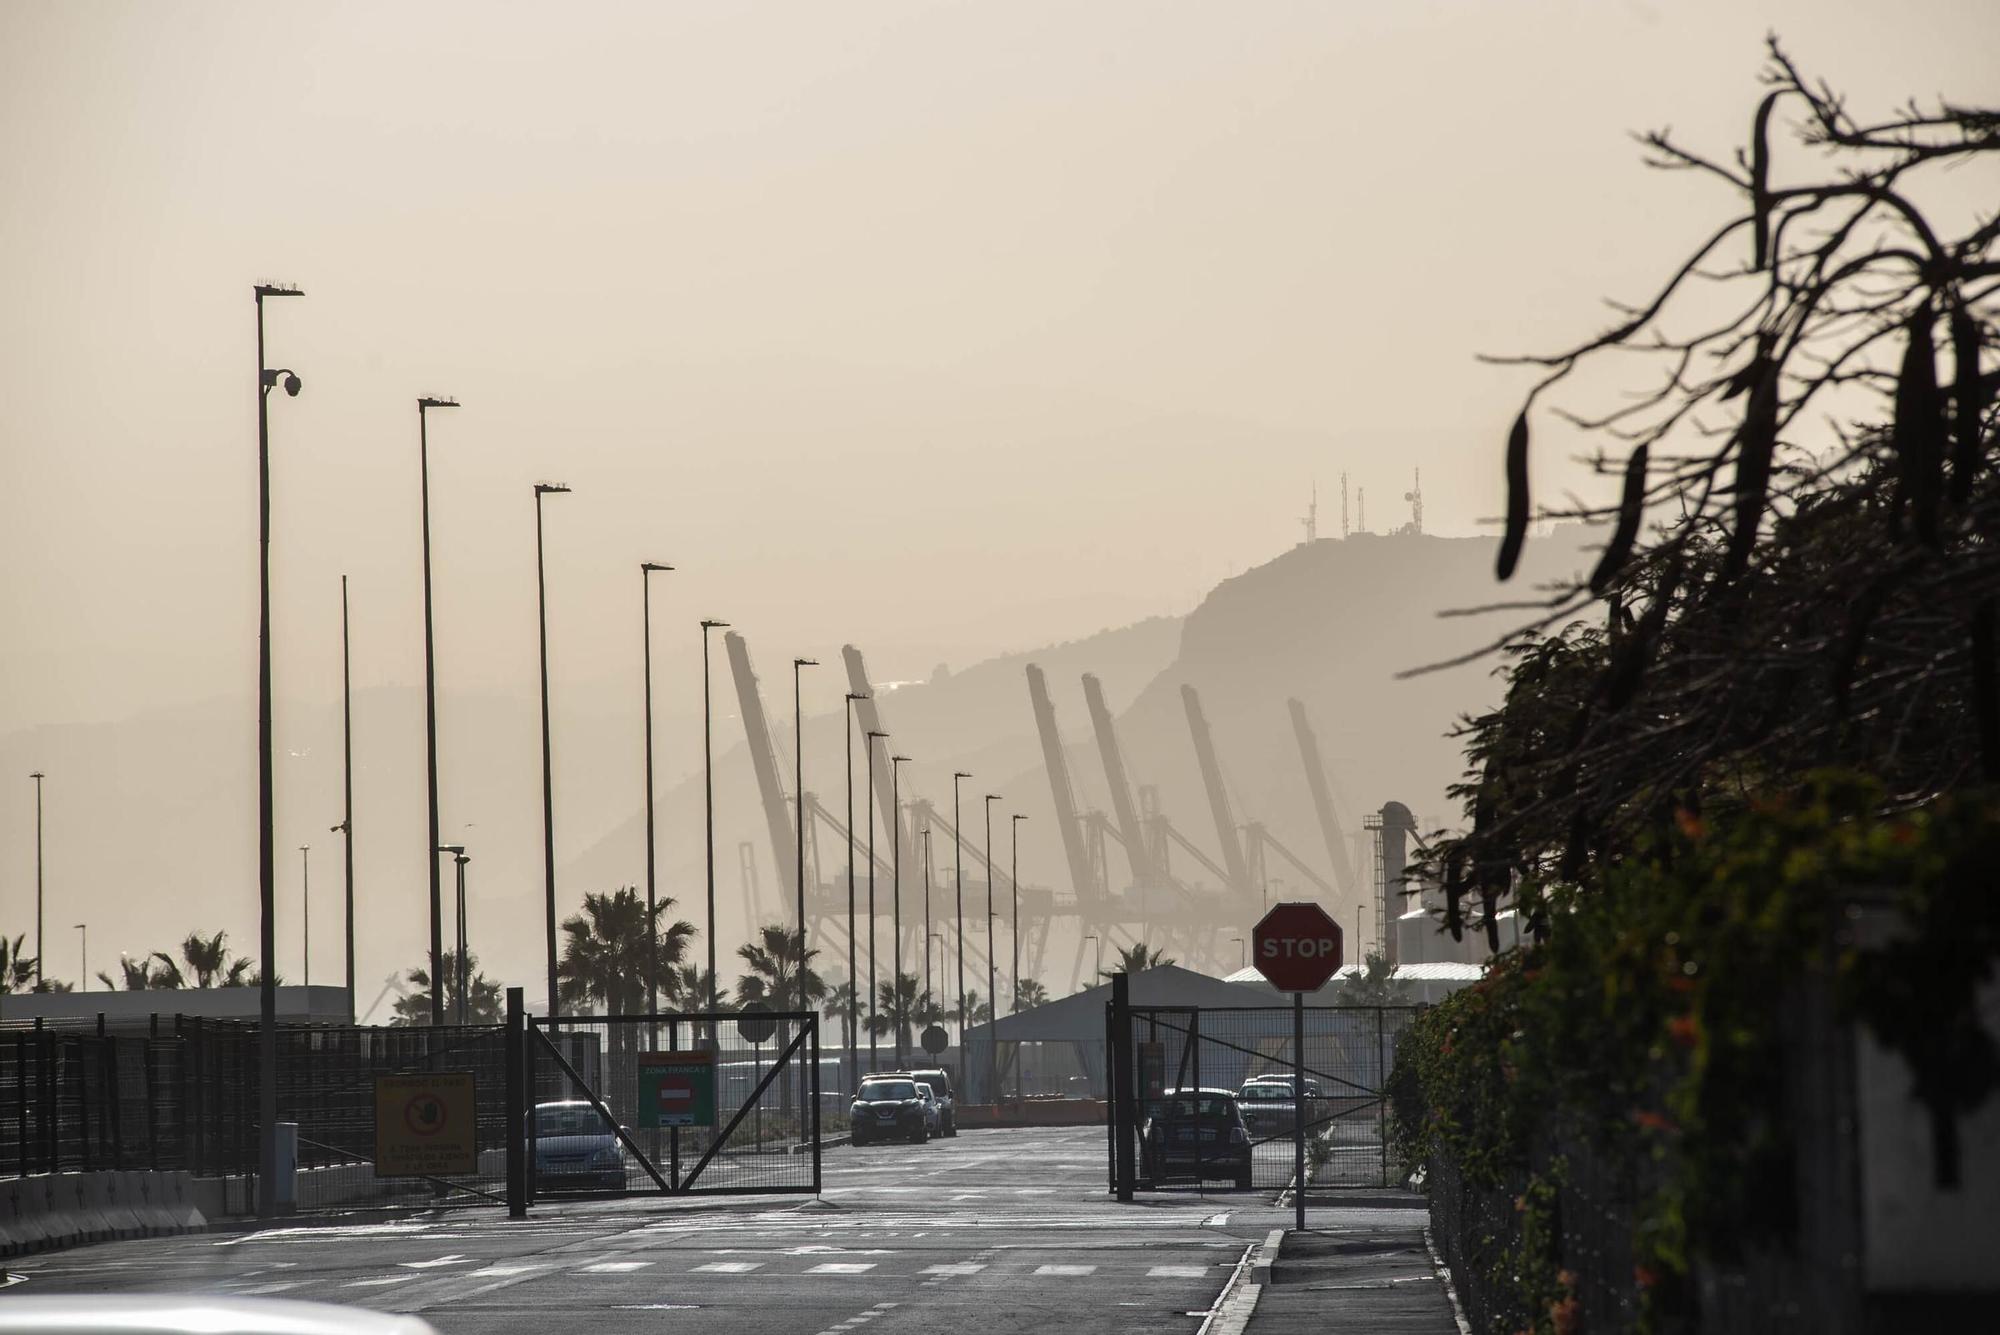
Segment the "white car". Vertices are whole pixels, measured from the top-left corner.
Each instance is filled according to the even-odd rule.
[[[0,1335],[436,1335],[435,1328],[418,1317],[329,1304],[276,1299],[174,1295],[127,1295],[8,1295],[0,1304]]]
[[[918,1079],[915,1083],[919,1098],[923,1103],[928,1135],[934,1138],[942,1135],[942,1111],[941,1106],[930,1085]]]

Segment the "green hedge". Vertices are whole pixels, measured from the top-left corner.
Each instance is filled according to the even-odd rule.
[[[1622,865],[1594,870],[1592,887],[1526,886],[1552,925],[1545,942],[1498,957],[1485,980],[1426,1012],[1400,1044],[1391,1086],[1398,1148],[1411,1164],[1447,1157],[1472,1187],[1529,1181],[1515,1202],[1519,1225],[1496,1272],[1526,1328],[1563,1332],[1579,1319],[1551,1217],[1565,1164],[1547,1153],[1552,1128],[1588,1140],[1598,1161],[1624,1166],[1639,1189],[1633,1220],[1634,1292],[1644,1323],[1656,1329],[1681,1326],[1691,1314],[1691,1270],[1697,1258],[1727,1265],[1751,1247],[1789,1242],[1795,1231],[1794,1115],[1784,1099],[1781,1008],[1810,972],[1832,979],[1843,1009],[1910,1060],[1916,1097],[1932,1111],[1939,1181],[1956,1179],[1956,1114],[1976,1106],[2000,1083],[2000,1055],[1976,1020],[1975,991],[2000,957],[2000,801],[1979,792],[1884,816],[1885,794],[1864,778],[1816,774],[1799,791],[1705,818],[1683,813],[1676,830]],[[1852,905],[1888,903],[1904,927],[1891,945],[1863,952],[1846,930]]]

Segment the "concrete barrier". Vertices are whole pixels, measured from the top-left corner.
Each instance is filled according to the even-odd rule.
[[[207,1220],[193,1205],[187,1173],[106,1172],[46,1174],[0,1179],[0,1255],[10,1256],[97,1241],[206,1230]]]
[[[954,1111],[958,1124],[968,1127],[1022,1127],[1104,1125],[1107,1107],[1103,1101],[1082,1099],[1031,1099],[1022,1102],[993,1105],[959,1104]]]

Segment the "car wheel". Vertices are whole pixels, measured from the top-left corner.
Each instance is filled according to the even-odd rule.
[[[928,1139],[928,1132],[926,1127],[919,1126],[912,1136],[912,1143],[920,1145],[925,1144]]]

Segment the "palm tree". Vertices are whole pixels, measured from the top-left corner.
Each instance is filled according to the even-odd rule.
[[[208,938],[198,932],[190,933],[181,944],[181,956],[196,988],[231,987],[246,986],[257,980],[251,975],[256,962],[246,957],[232,957],[227,948],[225,931],[219,930]],[[173,957],[164,952],[154,952],[153,957],[163,965],[154,987],[173,988],[188,986],[187,977]]]
[[[861,1004],[852,981],[845,981],[833,988],[829,995],[829,1010],[839,1018],[841,1026],[841,1046],[846,1047],[853,1043],[859,1016]]]
[[[758,940],[739,946],[738,954],[753,971],[740,976],[735,988],[739,1003],[761,1002],[778,1011],[796,1005],[802,989],[808,1006],[826,997],[828,986],[810,965],[819,952],[804,947],[804,933],[789,930],[777,923],[760,927]],[[792,1106],[791,1080],[780,1080],[780,1111],[789,1112]],[[790,1041],[788,1023],[780,1023],[776,1036],[778,1051],[783,1052]]]
[[[476,954],[467,951],[466,962],[469,984],[467,991],[467,1023],[481,1025],[499,1024],[502,1019],[502,988],[478,971]],[[415,990],[397,999],[391,1024],[400,1027],[429,1025],[431,1014],[431,981],[427,969],[420,967],[408,970],[406,977]],[[443,951],[442,965],[445,976],[444,1013],[452,1022],[456,1021],[459,993],[459,971],[456,951]]]
[[[1142,942],[1131,947],[1119,949],[1117,963],[1113,968],[1100,971],[1100,978],[1109,979],[1116,972],[1136,974],[1152,968],[1176,964],[1174,959],[1166,957],[1162,949],[1150,949]]]
[[[9,993],[28,991],[33,987],[37,960],[23,955],[25,933],[16,936],[10,941],[0,934],[0,992]]]
[[[702,1012],[708,1010],[711,991],[715,995],[718,1007],[726,1009],[730,1005],[728,988],[712,987],[714,976],[697,965],[689,964],[676,967],[663,972],[660,990],[673,1010],[683,1012]]]
[[[992,1009],[989,1003],[982,1000],[977,989],[968,989],[964,997],[965,1019],[967,1024],[984,1023],[992,1019]]]
[[[577,1009],[597,1001],[610,1016],[641,1012],[645,1010],[649,932],[647,907],[634,888],[625,887],[608,894],[585,894],[582,912],[562,923],[566,938],[558,972],[559,997],[564,1009]],[[662,927],[660,921],[677,900],[663,896],[652,910],[658,949],[654,962],[663,981],[671,977],[696,930],[683,919]]]
[[[151,955],[135,960],[127,956],[121,956],[120,963],[122,982],[116,981],[105,971],[99,971],[96,976],[104,985],[107,990],[122,990],[135,991],[161,988],[162,984],[159,980],[164,972],[153,965]]]
[[[914,974],[899,974],[893,982],[878,983],[877,1009],[869,1024],[869,1033],[879,1036],[895,1031],[903,1048],[910,1047],[915,1027],[940,1022],[946,1013],[929,991],[920,989],[920,979]]]
[[[1046,988],[1040,981],[1032,978],[1024,978],[1017,981],[1013,1008],[1015,1012],[1034,1008],[1047,1004],[1050,998]]]

